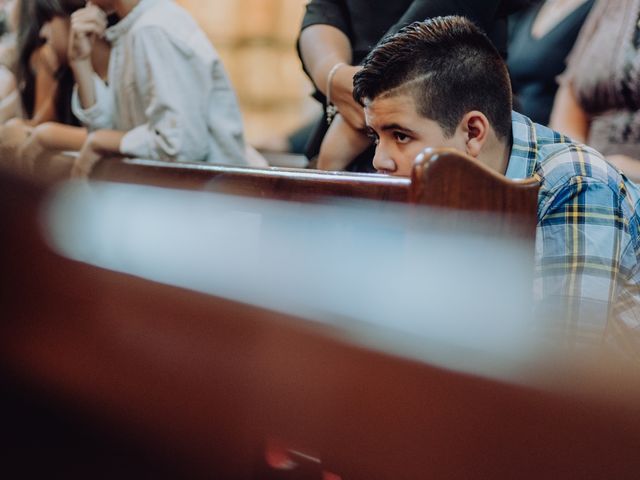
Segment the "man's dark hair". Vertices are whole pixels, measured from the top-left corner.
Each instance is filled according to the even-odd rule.
[[[413,96],[418,114],[435,121],[443,128],[445,135],[451,136],[464,115],[470,111],[477,110],[486,115],[499,138],[503,140],[509,137],[511,130],[512,93],[507,68],[499,53],[485,34],[469,20],[458,16],[447,16],[414,23],[386,38],[364,58],[363,69],[354,76],[354,98],[362,105],[381,96],[399,93],[407,93]]]

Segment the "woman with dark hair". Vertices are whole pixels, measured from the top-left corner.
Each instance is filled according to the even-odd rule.
[[[70,15],[86,5],[85,0],[21,0],[19,14],[17,76],[22,100],[24,121],[12,122],[9,128],[11,133],[2,136],[17,148],[13,156],[17,156],[22,167],[30,171],[37,167],[36,161],[45,154],[57,151],[79,150],[86,139],[88,133],[71,111],[71,99],[75,81],[69,65],[67,55],[70,31]],[[92,62],[98,75],[105,79],[107,73],[110,47],[103,39],[95,39]]]

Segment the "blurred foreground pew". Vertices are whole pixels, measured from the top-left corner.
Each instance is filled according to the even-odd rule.
[[[498,478],[636,478],[640,469],[640,407],[637,376],[625,376],[621,370],[606,378],[593,371],[547,377],[544,387],[483,378],[376,350],[333,326],[148,281],[63,258],[51,250],[41,229],[43,189],[0,173],[0,308],[0,366],[3,395],[2,463],[4,477],[19,467],[23,477],[106,478],[319,478],[323,469],[347,479]],[[307,458],[304,472],[287,463],[281,471],[270,469],[263,459],[266,445],[282,445],[295,462]]]

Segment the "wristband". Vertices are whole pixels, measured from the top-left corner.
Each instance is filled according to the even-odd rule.
[[[326,102],[325,112],[328,125],[330,125],[338,111],[337,107],[332,103],[331,98],[331,86],[335,75],[340,68],[347,65],[345,63],[339,62],[332,67],[327,77]]]

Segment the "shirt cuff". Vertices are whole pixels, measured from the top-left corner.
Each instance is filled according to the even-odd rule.
[[[95,90],[95,96],[96,100],[95,104],[87,108],[82,107],[79,97],[77,84],[74,86],[72,98],[72,111],[78,120],[83,124],[89,127],[89,129],[106,128],[106,126],[101,125],[106,113],[104,110],[101,100],[108,95],[108,88],[100,78],[94,74],[93,79]]]
[[[153,149],[149,147],[151,140],[148,131],[148,125],[145,124],[137,127],[127,132],[123,137],[120,144],[120,153],[129,157],[147,159],[157,159],[157,155],[153,155]]]

